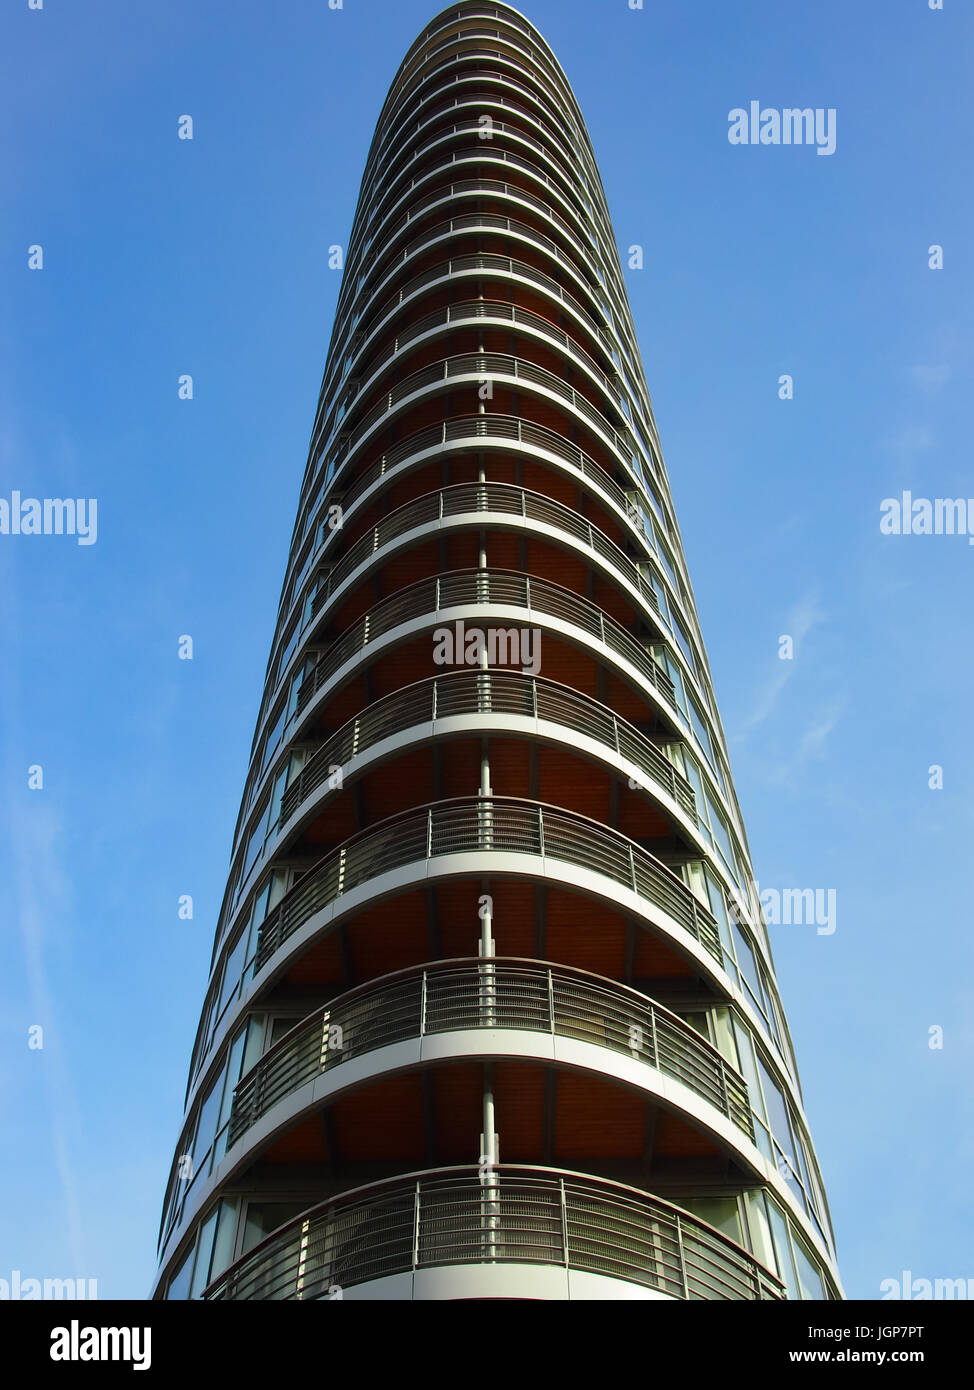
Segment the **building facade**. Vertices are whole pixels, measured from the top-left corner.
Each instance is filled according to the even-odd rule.
[[[786,1025],[603,188],[580,111],[561,68],[535,28],[505,4],[455,4],[430,23],[407,53],[379,116],[354,220],[187,1091],[186,1114],[164,1203],[156,1297],[226,1299],[414,1298],[760,1299],[840,1297],[829,1218]]]

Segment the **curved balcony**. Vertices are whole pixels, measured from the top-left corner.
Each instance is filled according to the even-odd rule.
[[[682,1209],[629,1186],[556,1170],[502,1165],[487,1169],[459,1167],[410,1174],[332,1197],[283,1226],[228,1269],[203,1294],[209,1301],[310,1300],[334,1297],[334,1291],[445,1267],[511,1265],[548,1267],[630,1283],[667,1298],[695,1300],[777,1300],[785,1297],[782,1283],[746,1250]],[[561,1297],[570,1296],[570,1279]]]
[[[322,1075],[363,1054],[403,1041],[442,1033],[481,1029],[538,1032],[585,1042],[619,1052],[681,1083],[714,1107],[753,1140],[754,1132],[746,1085],[742,1077],[692,1027],[655,1002],[625,986],[581,970],[531,961],[498,959],[445,961],[404,970],[349,991],[304,1019],[255,1065],[236,1087],[229,1123],[228,1149],[281,1100]],[[341,1038],[338,1046],[329,1045],[329,1037]]]
[[[498,166],[497,175],[503,169],[522,174],[533,184],[537,184],[555,204],[560,217],[569,219],[580,237],[586,237],[591,244],[590,257],[602,259],[596,248],[594,235],[588,231],[579,213],[547,176],[530,161],[503,150],[489,148],[491,142],[483,142],[483,147],[454,152],[453,158],[444,157],[442,162],[417,174],[414,179],[388,207],[376,215],[389,227],[379,226],[367,245],[379,241],[384,243],[400,223],[394,219],[413,220],[426,205],[451,201],[441,180],[450,179],[449,187],[454,188],[464,180],[451,177],[451,171],[463,170],[464,166],[473,165],[478,173],[469,182],[482,181],[480,170],[485,166]],[[335,339],[336,350],[348,329],[341,327]],[[530,189],[524,190],[526,202],[538,197]],[[349,259],[348,270],[356,269]],[[513,191],[521,191],[515,183]],[[546,207],[541,199],[536,200]]]
[[[498,301],[477,299],[461,301],[411,321],[397,332],[390,347],[374,355],[371,339],[390,323],[398,308],[394,308],[379,329],[373,329],[355,348],[348,372],[353,376],[364,361],[370,373],[368,384],[408,348],[439,333],[443,335],[458,328],[474,326],[509,328],[512,324],[542,338],[572,358],[621,409],[625,398],[619,389],[583,347],[550,320],[525,309]],[[321,452],[323,439],[330,439],[336,427],[333,423],[325,433],[322,422],[333,412],[330,406],[315,428],[315,441],[311,453]],[[657,464],[652,459],[654,472]]]
[[[599,656],[607,652],[632,673],[635,685],[643,694],[652,689],[660,698],[660,710],[682,731],[684,721],[677,711],[674,685],[643,644],[595,604],[558,585],[523,574],[498,570],[463,570],[420,581],[380,602],[343,632],[322,655],[300,686],[297,705],[299,712],[345,668],[358,661],[366,650],[408,625],[426,619],[431,624],[447,621],[442,614],[457,608],[459,616],[469,623],[502,625],[501,613],[515,612],[517,620],[523,615],[528,622],[547,618],[564,627],[564,635]],[[303,649],[299,646],[292,661],[296,663]],[[502,610],[491,615],[487,604]]]
[[[440,242],[449,243],[457,233],[496,233],[515,237],[546,254],[584,287],[591,285],[582,272],[585,262],[584,255],[566,226],[552,217],[547,220],[552,231],[556,231],[572,246],[575,258],[550,236],[532,224],[496,213],[474,212],[453,217],[428,227],[414,239],[397,246],[395,238],[372,258],[360,271],[360,287],[372,295],[371,286],[383,282],[394,271],[421,252]],[[347,312],[343,308],[338,311],[344,321]],[[412,221],[399,232],[411,229]]]
[[[368,564],[381,563],[403,545],[412,545],[433,527],[439,532],[468,518],[477,523],[487,514],[492,520],[486,523],[501,530],[507,517],[511,526],[531,522],[530,535],[560,542],[569,540],[600,562],[598,566],[606,579],[625,582],[627,600],[641,604],[657,623],[662,617],[657,594],[634,561],[601,531],[574,510],[541,494],[511,484],[485,483],[456,484],[405,503],[368,530],[331,564],[311,603],[311,618],[315,619],[350,589],[349,581],[360,582]],[[667,624],[660,627],[661,635],[668,634]]]
[[[427,228],[402,246],[390,245],[361,271],[354,301],[350,300],[336,314],[336,320],[341,324],[340,337],[345,337],[347,318],[354,307],[361,321],[393,279],[407,267],[408,263],[422,253],[435,249],[438,243],[451,244],[458,232],[479,233],[498,232],[516,237],[530,249],[541,252],[572,280],[581,294],[588,295],[596,308],[600,309],[601,286],[588,279],[583,272],[584,259],[581,253],[575,260],[547,235],[528,224],[494,214],[480,213],[450,219]],[[560,222],[556,229],[569,240],[570,234]],[[403,294],[413,288],[411,282],[403,286]]]
[[[589,200],[588,182],[577,158],[573,159],[565,147],[563,134],[551,133],[544,124],[528,111],[508,101],[501,92],[482,92],[478,104],[483,108],[493,108],[513,119],[506,122],[492,117],[491,139],[500,134],[529,147],[559,179],[566,194],[585,207]],[[475,134],[479,141],[483,139],[483,126],[463,112],[450,125],[450,108],[448,104],[419,122],[412,122],[386,151],[383,166],[372,182],[371,195],[363,205],[368,216],[387,192],[392,191],[414,163],[437,144],[455,135]],[[476,103],[477,97],[468,97],[466,104]]]
[[[384,324],[420,293],[435,287],[441,287],[471,276],[517,280],[543,292],[573,314],[589,335],[607,341],[609,329],[557,281],[528,263],[494,253],[478,253],[452,258],[415,276],[396,290],[385,304],[372,312],[373,304],[386,289],[401,267],[396,267],[384,281],[374,287],[364,301],[356,304],[356,324],[363,323],[361,331],[370,335],[379,324]],[[343,338],[348,331],[344,325],[340,332]],[[579,283],[584,286],[584,281],[575,276]]]
[[[368,215],[380,214],[384,203],[398,201],[399,190],[406,180],[410,180],[425,159],[437,157],[454,142],[471,136],[480,142],[476,148],[489,144],[494,153],[505,148],[509,153],[521,150],[539,167],[546,172],[546,181],[555,193],[575,210],[577,217],[585,217],[588,207],[588,196],[583,179],[579,179],[576,165],[567,163],[555,142],[529,128],[535,123],[528,121],[516,126],[496,119],[492,123],[489,141],[484,140],[484,129],[478,119],[457,120],[451,125],[433,122],[433,127],[412,138],[413,142],[410,150],[402,150],[392,166],[393,172],[375,186]],[[503,111],[503,103],[495,100],[483,103]],[[471,147],[461,145],[456,153],[469,152]]]
[[[455,417],[417,431],[385,451],[343,487],[340,475],[358,452],[357,444],[342,453],[333,463],[333,474],[329,494],[339,492],[344,510],[364,495],[369,489],[405,464],[419,464],[449,446],[451,453],[466,449],[483,450],[492,446],[502,450],[511,450],[553,461],[556,467],[565,464],[610,499],[621,517],[631,519],[631,510],[625,489],[619,486],[606,469],[565,436],[545,426],[511,416],[496,414]],[[638,462],[633,454],[625,460],[636,485]]]
[[[280,824],[285,824],[329,776],[335,765],[344,767],[388,739],[397,738],[413,730],[435,727],[450,719],[487,715],[500,719],[530,720],[535,729],[545,724],[556,725],[570,735],[569,742],[579,736],[599,742],[606,751],[638,769],[646,783],[654,784],[696,824],[696,803],[694,789],[651,740],[599,702],[564,685],[515,672],[492,670],[455,672],[431,678],[396,691],[351,718],[309,757],[281,800]]]
[[[439,92],[411,104],[399,126],[386,134],[384,152],[371,161],[363,178],[363,196],[371,200],[378,180],[386,177],[395,160],[406,148],[408,142],[451,113],[466,107],[482,108],[492,105],[511,113],[527,122],[555,147],[563,161],[568,162],[578,156],[564,143],[565,131],[550,120],[550,112],[528,89],[510,79],[493,79],[501,90],[477,89],[476,82],[486,80],[479,72],[462,77],[452,85],[458,88],[469,85],[472,89],[461,92],[424,110],[431,102],[436,104]],[[533,106],[526,105],[512,99],[510,92],[516,92]]]
[[[635,443],[626,432],[617,430],[603,413],[561,377],[523,357],[492,352],[453,355],[425,367],[401,379],[367,411],[353,421],[356,452],[364,447],[375,428],[390,418],[403,401],[428,387],[434,387],[460,377],[482,378],[489,375],[496,383],[505,378],[513,386],[538,387],[561,400],[586,421],[600,436],[606,447],[614,450],[627,462],[635,456]]]
[[[646,850],[622,834],[577,814],[514,797],[458,798],[396,815],[354,836],[322,858],[265,918],[260,930],[255,957],[255,974],[262,969],[293,934],[339,898],[391,871],[425,865],[449,857],[488,853],[564,864],[621,885],[662,912],[703,947],[723,971],[722,955],[716,921],[681,879]]]
[[[519,185],[497,179],[474,178],[465,180],[455,180],[409,202],[407,209],[395,221],[372,234],[360,250],[350,253],[346,263],[345,276],[349,286],[365,271],[358,268],[358,263],[371,245],[392,246],[404,230],[410,229],[425,212],[438,206],[455,206],[459,199],[481,196],[499,198],[521,204],[542,215],[559,230],[568,226],[561,213],[550,204]],[[576,223],[576,232],[565,231],[581,259],[590,258],[594,255],[592,246],[583,247],[578,234],[583,231]],[[386,216],[387,223],[394,210],[391,210]],[[344,314],[344,299],[340,301]],[[340,338],[336,338],[336,351]],[[330,360],[336,360],[333,353]]]
[[[432,47],[424,45],[422,56],[405,59],[392,85],[378,122],[378,131],[383,132],[398,120],[403,109],[415,105],[417,92],[433,79],[441,86],[448,73],[459,63],[485,59],[504,63],[521,76],[529,75],[533,86],[566,118],[583,133],[584,127],[578,107],[567,80],[554,58],[529,36],[517,32],[515,37],[491,28],[478,28],[471,24]],[[499,43],[501,48],[488,48],[488,43]]]

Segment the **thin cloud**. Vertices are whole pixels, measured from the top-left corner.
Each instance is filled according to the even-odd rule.
[[[742,730],[748,732],[763,723],[774,713],[783,692],[793,675],[800,658],[801,646],[811,629],[826,617],[818,605],[818,594],[813,591],[798,601],[787,616],[782,634],[791,637],[793,646],[793,659],[782,659],[776,655],[770,676],[757,692],[751,714],[743,721]]]
[[[918,364],[909,367],[909,374],[914,384],[921,390],[931,394],[943,388],[951,377],[951,369],[949,365],[943,364]]]

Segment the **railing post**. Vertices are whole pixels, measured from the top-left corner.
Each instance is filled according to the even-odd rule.
[[[433,823],[433,815],[432,808],[427,810],[427,833],[426,856],[427,860],[432,857]]]
[[[565,1190],[564,1179],[560,1178],[559,1183],[561,1234],[563,1246],[563,1261],[566,1271],[569,1267],[569,1241],[568,1234],[567,1201]]]
[[[685,1300],[689,1301],[689,1294],[686,1265],[686,1259],[683,1241],[682,1224],[678,1213],[675,1219],[681,1278],[683,1289],[683,1295]]]
[[[412,1256],[412,1266],[414,1271],[419,1267],[420,1221],[421,1189],[420,1180],[417,1179],[414,1192],[414,1210]]]
[[[421,989],[419,1036],[422,1037],[425,1035],[425,1029],[427,1006],[427,972],[424,968],[422,975]]]
[[[553,975],[550,966],[546,972],[547,977],[548,995],[549,1021],[549,1031],[553,1036],[555,1033],[555,1005],[553,983]]]

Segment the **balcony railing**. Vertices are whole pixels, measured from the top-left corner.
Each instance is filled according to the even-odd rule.
[[[364,359],[372,380],[416,339],[436,329],[483,319],[495,319],[500,323],[526,327],[547,338],[562,351],[576,359],[587,373],[597,379],[602,389],[624,410],[627,398],[617,384],[578,343],[550,320],[532,312],[500,301],[478,300],[461,301],[418,318],[412,317],[381,352],[376,352],[374,338],[392,319],[398,308],[398,301],[387,303],[382,320],[356,339],[343,374],[354,377]],[[331,386],[322,396],[331,402],[316,422],[311,453],[320,455],[323,440],[332,436],[336,427],[333,422],[325,432],[322,422],[333,417],[341,393],[340,382]]]
[[[228,1269],[203,1294],[208,1301],[321,1300],[364,1282],[426,1269],[460,1265],[547,1265],[628,1282],[678,1300],[776,1300],[785,1297],[781,1282],[749,1253],[688,1212],[632,1187],[555,1170],[502,1165],[494,1169],[452,1168],[411,1174],[333,1197],[286,1224]]]
[[[386,179],[391,165],[409,146],[409,142],[439,123],[443,116],[467,107],[480,111],[492,106],[514,114],[541,131],[564,163],[578,158],[578,150],[571,150],[565,142],[565,131],[552,122],[550,113],[529,90],[509,77],[495,79],[501,91],[475,86],[484,79],[479,73],[472,73],[459,83],[451,82],[451,88],[468,83],[470,88],[461,95],[455,94],[447,100],[438,100],[436,95],[415,102],[400,121],[386,133],[383,153],[373,155],[363,180],[362,197],[371,201],[378,182]],[[514,100],[511,92],[527,98],[527,104]]]
[[[484,378],[505,376],[537,385],[557,396],[575,409],[629,461],[633,457],[635,446],[630,436],[616,430],[606,417],[580,393],[558,376],[525,359],[506,354],[480,353],[451,357],[430,365],[398,382],[367,412],[350,424],[354,416],[351,411],[343,421],[343,429],[355,432],[356,447],[360,447],[366,433],[383,420],[406,398],[425,387],[466,375]]]
[[[600,557],[638,593],[646,606],[655,616],[660,617],[660,604],[655,590],[634,561],[599,529],[573,509],[544,495],[509,484],[484,482],[454,485],[410,501],[379,521],[357,540],[325,573],[312,601],[311,615],[316,618],[349,577],[387,545],[417,529],[454,517],[490,513],[538,522],[571,537]]]
[[[629,723],[598,702],[569,687],[518,672],[492,670],[454,672],[422,681],[386,696],[354,716],[313,753],[282,797],[279,823],[283,825],[332,772],[385,739],[438,719],[478,714],[507,715],[551,722],[599,742],[638,767],[649,781],[671,796],[696,825],[696,802],[693,787],[651,740]]]
[[[259,971],[294,932],[342,895],[392,870],[450,855],[488,851],[541,857],[600,875],[646,899],[693,936],[720,965],[722,956],[716,920],[682,881],[650,853],[621,834],[579,815],[518,798],[457,798],[396,815],[352,837],[313,866],[263,921],[257,945],[255,967]]]
[[[415,619],[435,615],[456,607],[470,607],[465,619],[475,626],[478,618],[490,616],[476,611],[478,605],[490,604],[505,608],[516,608],[566,622],[602,643],[607,649],[630,664],[659,693],[676,718],[675,685],[640,641],[595,604],[557,585],[530,576],[499,570],[456,571],[418,582],[379,603],[345,631],[331,645],[307,675],[298,693],[298,709],[304,709],[312,697],[346,664],[382,636]]]
[[[489,961],[459,960],[414,967],[355,988],[304,1019],[261,1058],[235,1089],[227,1145],[232,1146],[273,1106],[325,1072],[331,1072],[353,1058],[397,1042],[462,1030],[497,1029],[535,1032],[587,1042],[626,1055],[684,1084],[753,1139],[754,1133],[746,1085],[742,1077],[695,1029],[655,1002],[615,982],[571,968],[498,958]]]
[[[543,450],[565,461],[609,495],[622,511],[629,512],[625,490],[619,487],[605,467],[597,463],[575,444],[554,430],[516,417],[496,414],[454,418],[418,431],[387,450],[368,467],[360,471],[342,495],[343,506],[347,506],[376,481],[402,462],[424,451],[441,445],[476,440],[508,441]],[[616,449],[635,476],[639,476],[636,457],[633,452],[621,448],[616,435]],[[353,451],[350,446],[337,452],[332,461],[337,471]],[[495,306],[500,310],[505,307],[481,304],[477,317],[490,317]]]

